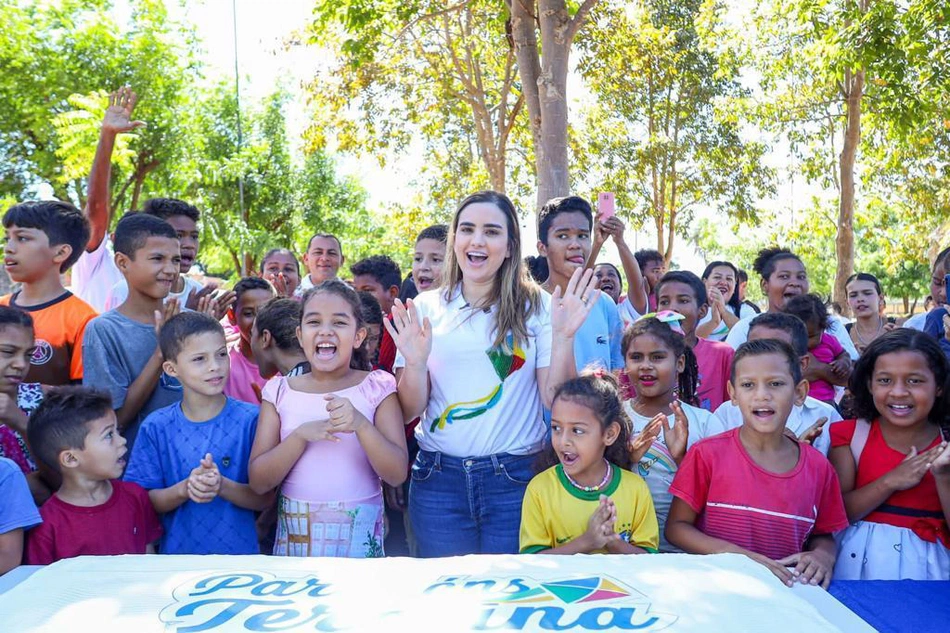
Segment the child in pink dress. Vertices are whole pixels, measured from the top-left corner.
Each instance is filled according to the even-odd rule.
[[[234,285],[236,300],[232,313],[232,321],[240,335],[240,339],[229,351],[231,368],[224,392],[227,396],[256,405],[261,403],[261,390],[267,382],[261,375],[250,344],[251,332],[258,309],[274,297],[276,293],[268,281],[254,277],[244,277]]]
[[[361,345],[366,335],[357,294],[342,282],[330,280],[313,289],[304,296],[300,332],[301,344],[311,364],[311,373],[289,378],[280,375],[268,382],[263,391],[263,401],[249,469],[251,488],[261,492],[280,487],[275,555],[294,556],[383,557],[383,503],[381,480],[394,487],[405,481],[408,462],[401,410],[395,395],[396,380],[385,371],[371,371]]]

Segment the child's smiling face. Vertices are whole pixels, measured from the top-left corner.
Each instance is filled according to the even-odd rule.
[[[361,345],[366,336],[366,329],[362,327],[357,328],[358,320],[352,305],[336,292],[315,292],[302,308],[303,315],[298,332],[298,339],[314,371],[333,372],[348,368],[353,351]]]
[[[632,339],[626,352],[625,363],[625,370],[639,397],[653,399],[667,397],[672,401],[672,392],[678,381],[679,373],[685,369],[685,358],[674,354],[673,350],[660,339],[650,334],[642,334]]]
[[[925,357],[920,352],[909,350],[903,350],[883,354],[877,358],[869,383],[869,387],[875,408],[888,423],[900,427],[911,427],[926,421],[940,392],[936,379]]]
[[[442,271],[447,243],[434,239],[424,238],[416,242],[412,266],[412,277],[414,283],[419,293],[440,286],[442,278]]]

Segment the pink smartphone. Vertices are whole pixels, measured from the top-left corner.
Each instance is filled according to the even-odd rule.
[[[615,194],[612,192],[602,192],[598,194],[598,214],[597,219],[602,222],[615,215]]]

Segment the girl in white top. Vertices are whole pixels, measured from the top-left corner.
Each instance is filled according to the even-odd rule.
[[[395,363],[399,400],[406,420],[422,417],[415,431],[420,448],[411,473],[409,513],[422,557],[485,553],[517,553],[522,499],[546,433],[541,405],[549,406],[556,386],[575,375],[572,338],[601,294],[592,285],[592,272],[578,270],[567,285],[547,300],[523,270],[518,219],[514,206],[505,195],[482,191],[462,200],[450,226],[441,288],[423,293],[405,305],[397,300],[391,322],[383,320],[399,351]]]
[[[768,300],[767,312],[782,312],[790,297],[809,293],[809,281],[806,269],[799,257],[788,249],[773,247],[760,250],[753,265],[754,271],[759,274],[761,287]],[[832,318],[826,332],[835,337],[853,360],[858,359],[858,353],[848,333],[840,320]],[[758,315],[751,315],[736,322],[730,330],[725,342],[736,349],[747,340],[750,321]],[[809,366],[809,372],[805,377],[810,380],[820,377],[827,365],[812,362]]]
[[[741,319],[756,316],[756,311],[750,306],[741,302],[737,291],[738,269],[729,261],[713,261],[707,265],[701,277],[705,285],[710,307],[706,316],[701,319],[697,327],[697,336],[716,341],[723,341],[733,326]]]
[[[622,344],[625,362],[624,370],[636,395],[624,403],[624,409],[632,423],[632,438],[629,447],[632,464],[636,464],[636,470],[645,480],[653,498],[659,527],[660,552],[680,551],[665,540],[664,529],[672,499],[669,488],[688,447],[710,435],[720,432],[722,426],[710,412],[686,403],[695,400],[698,377],[696,358],[686,343],[679,322],[684,316],[670,310],[641,318],[626,331]]]

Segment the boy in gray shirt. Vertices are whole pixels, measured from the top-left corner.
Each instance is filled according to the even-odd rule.
[[[83,343],[84,372],[83,385],[107,391],[112,397],[119,428],[127,439],[130,450],[141,422],[152,411],[181,400],[182,392],[179,382],[163,372],[157,334],[164,322],[180,310],[176,301],[163,302],[178,277],[180,260],[179,240],[173,227],[159,218],[142,213],[130,213],[121,219],[116,227],[114,245],[116,264],[128,283],[129,293],[127,299],[117,307],[92,320],[87,326]]]

